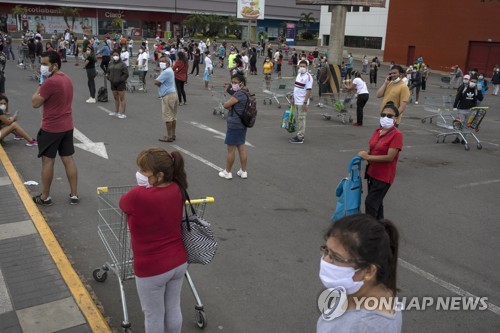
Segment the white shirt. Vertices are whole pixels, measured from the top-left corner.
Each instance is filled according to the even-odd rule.
[[[127,51],[123,51],[125,52],[121,52],[120,56],[121,60],[125,63],[128,68],[129,64],[129,52]]]
[[[199,47],[202,54],[205,52],[206,48],[206,44],[204,42],[200,42]]]
[[[358,95],[361,94],[369,94],[369,92],[366,83],[360,78],[355,78],[352,82],[356,87],[356,92]]]
[[[148,71],[148,54],[147,52],[143,52],[139,54],[138,59],[138,69],[142,71]],[[143,60],[145,64],[143,65]]]
[[[305,103],[309,104],[309,100],[305,101],[305,97],[307,93],[307,89],[308,90],[312,89],[313,83],[314,80],[310,74],[306,72],[306,73],[302,74],[298,74],[295,81],[295,85],[293,94],[294,102],[295,105],[302,105]]]
[[[246,56],[242,56],[242,60],[244,65],[245,70],[248,70],[248,66],[249,60],[248,56],[244,55]]]
[[[131,48],[133,47],[133,41],[132,38],[129,42],[128,40],[128,47]]]
[[[206,64],[205,68],[210,71],[214,70],[213,69],[212,61],[210,57],[211,56],[206,56],[204,60],[205,62],[205,66]]]
[[[274,59],[276,63],[279,59],[280,54],[279,51],[276,51],[274,55]]]

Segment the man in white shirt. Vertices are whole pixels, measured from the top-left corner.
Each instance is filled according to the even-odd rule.
[[[203,55],[204,55],[204,54],[206,50],[206,45],[204,41],[202,39],[199,44],[200,54]],[[200,59],[200,63],[203,64],[203,56],[201,56]]]
[[[361,78],[361,74],[359,71],[355,71],[351,74],[355,77],[351,85],[347,90],[348,94],[350,92],[356,91],[357,97],[357,122],[352,124],[355,126],[362,126],[363,122],[363,110],[369,98],[369,92],[366,83]]]
[[[129,56],[132,57],[133,57],[133,41],[131,37],[128,37],[128,46]]]
[[[129,66],[129,60],[130,56],[128,51],[127,50],[125,46],[122,49],[120,56],[121,60],[125,63],[128,68]]]
[[[280,56],[280,51],[281,50],[277,49],[273,56],[275,67],[275,73],[279,72],[278,71],[278,66],[275,65],[278,63]]]
[[[149,56],[144,47],[139,48],[138,64],[137,62],[138,69],[140,72],[140,79],[143,83],[143,87],[142,87],[137,90],[145,90],[146,88],[146,76],[148,69],[148,62]]]
[[[294,111],[294,116],[297,122],[296,126],[297,128],[297,135],[289,140],[290,143],[302,144],[304,141],[306,122],[306,117],[313,84],[313,78],[308,72],[307,68],[308,66],[306,61],[300,61],[299,63],[298,74],[295,81],[295,85],[293,95]]]

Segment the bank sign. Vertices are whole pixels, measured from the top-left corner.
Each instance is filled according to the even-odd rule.
[[[385,7],[386,0],[296,0],[296,5],[335,5],[356,6],[379,7]]]

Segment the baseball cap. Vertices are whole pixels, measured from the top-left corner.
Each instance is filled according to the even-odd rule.
[[[470,75],[464,75],[463,79],[470,80]]]

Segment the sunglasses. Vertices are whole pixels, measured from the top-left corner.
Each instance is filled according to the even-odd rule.
[[[382,113],[379,115],[382,117],[386,117],[390,119],[391,119],[396,116],[394,114]]]

